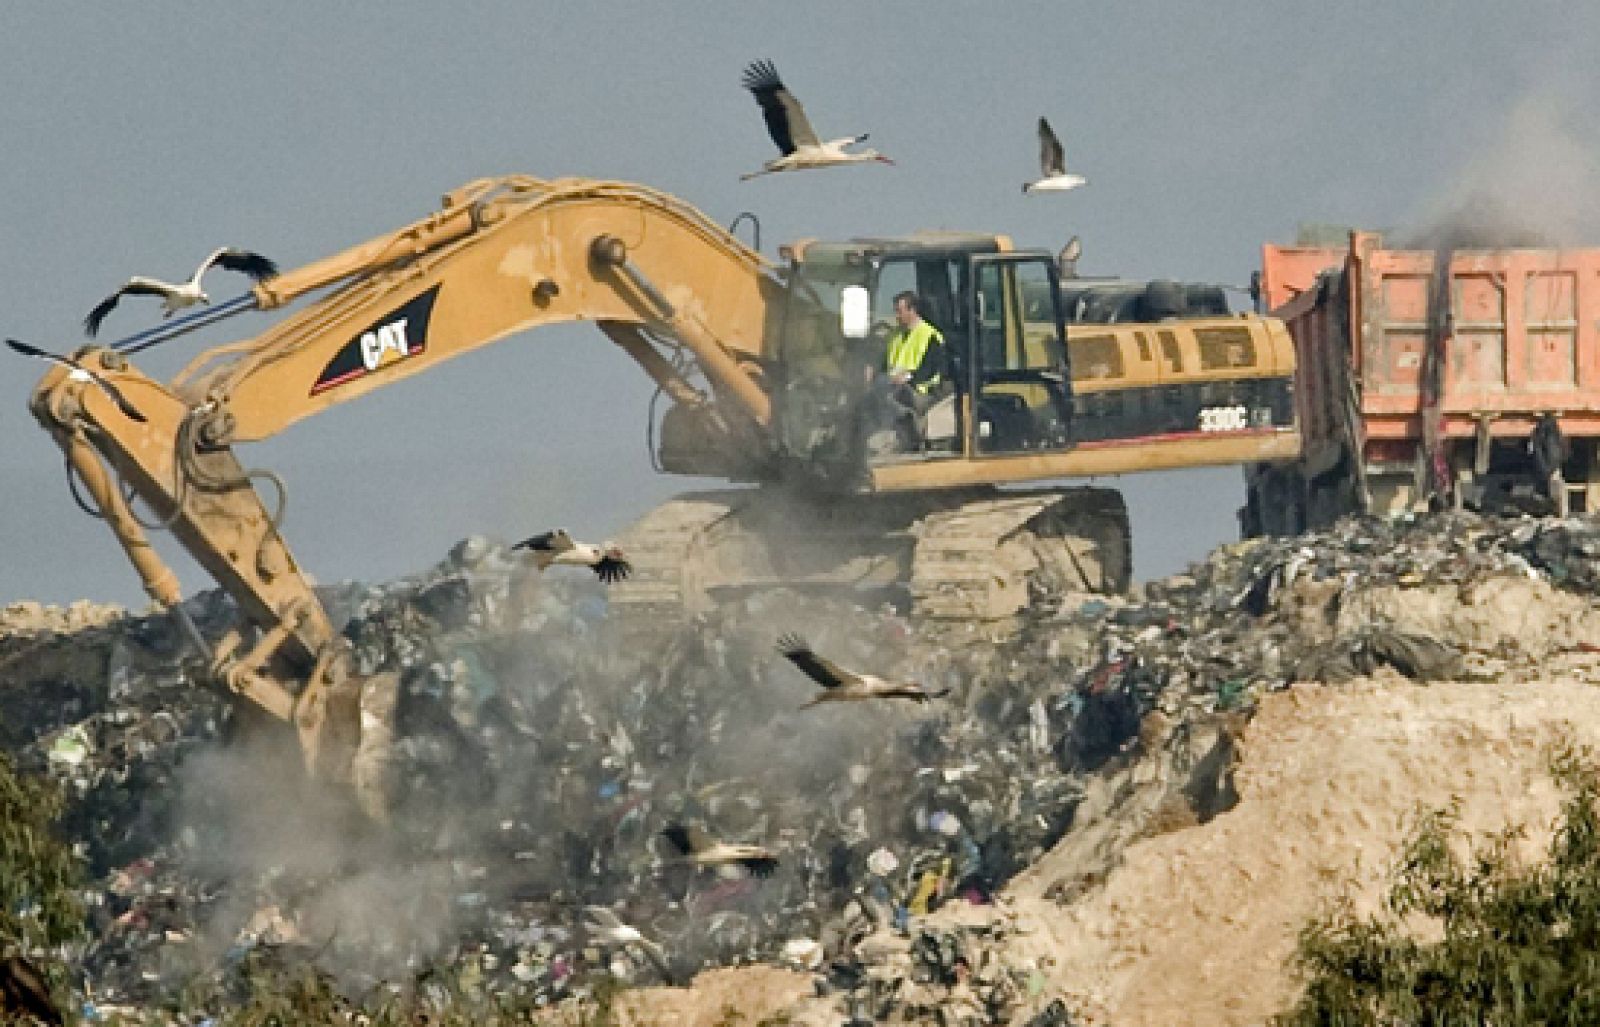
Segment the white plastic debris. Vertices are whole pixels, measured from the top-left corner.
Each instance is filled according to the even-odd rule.
[[[783,960],[801,969],[814,970],[821,966],[823,958],[823,949],[820,943],[810,938],[796,938],[785,943],[781,951]]]
[[[898,858],[887,848],[880,847],[872,852],[867,859],[867,867],[870,873],[882,877],[887,877],[895,871],[900,865]]]
[[[80,766],[87,758],[92,749],[87,733],[81,724],[75,724],[60,733],[52,743],[46,755],[50,763],[68,767]]]

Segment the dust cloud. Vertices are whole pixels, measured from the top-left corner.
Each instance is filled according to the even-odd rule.
[[[447,861],[430,859],[364,818],[351,802],[303,776],[291,737],[275,725],[261,724],[226,746],[199,751],[183,765],[173,827],[176,838],[187,839],[189,869],[198,879],[216,882],[217,901],[197,934],[201,954],[218,962],[233,959],[259,944],[316,952],[325,968],[353,987],[405,974],[442,953],[459,926],[452,900],[460,888]]]
[[[1595,142],[1588,113],[1593,104],[1577,80],[1552,80],[1533,89],[1509,108],[1502,125],[1478,146],[1472,158],[1412,220],[1414,226],[1396,239],[1405,248],[1442,249],[1581,245],[1600,240],[1600,145]]]
[[[188,833],[194,874],[220,883],[206,940],[216,958],[253,941],[300,946],[351,989],[402,978],[435,961],[503,910],[559,934],[586,903],[612,905],[666,945],[680,968],[724,961],[770,935],[764,920],[814,934],[842,897],[828,897],[830,873],[808,849],[813,835],[850,840],[882,833],[886,819],[907,817],[904,796],[886,782],[916,768],[884,753],[893,740],[937,726],[939,710],[854,704],[799,710],[818,688],[776,651],[777,637],[795,631],[841,664],[883,673],[928,671],[898,617],[866,615],[785,591],[748,599],[710,629],[624,637],[606,612],[606,591],[580,571],[510,572],[496,547],[476,567],[449,567],[354,599],[349,635],[364,668],[398,670],[390,823],[377,827],[331,789],[307,784],[286,731],[239,731],[234,743],[188,761],[174,828]],[[738,900],[714,897],[724,885],[686,865],[659,834],[674,820],[699,824],[721,839],[773,846],[782,860],[776,876]],[[948,684],[938,672],[922,678],[933,688]],[[797,923],[786,910],[810,909]]]

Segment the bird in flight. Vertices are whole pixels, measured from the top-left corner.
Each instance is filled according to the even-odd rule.
[[[201,278],[214,265],[230,271],[242,272],[259,282],[278,274],[276,264],[264,256],[237,248],[223,247],[215,250],[203,261],[186,282],[176,284],[141,276],[134,276],[118,290],[99,303],[84,319],[86,333],[92,338],[98,331],[101,324],[123,295],[154,295],[163,297],[163,318],[169,317],[178,310],[199,304],[209,304],[210,298],[201,288]]]
[[[1077,264],[1082,254],[1082,243],[1079,236],[1074,235],[1064,245],[1057,256],[1058,270],[1061,278],[1066,279],[1078,277]]]
[[[24,957],[15,954],[0,960],[0,1018],[9,1023],[14,1016],[19,1022],[35,1021],[49,1025],[59,1025],[65,1022],[41,971]]]
[[[112,400],[125,416],[137,422],[144,423],[148,420],[124,395],[114,384],[99,373],[85,366],[75,358],[50,352],[9,337],[5,344],[21,355],[43,359],[71,368],[69,376],[74,381],[92,381]]]
[[[770,134],[782,155],[765,163],[762,170],[740,176],[743,181],[769,173],[860,163],[877,162],[892,165],[892,160],[871,148],[849,153],[846,148],[867,139],[867,134],[824,141],[819,140],[800,103],[782,83],[772,61],[755,61],[747,67],[742,78],[742,85],[753,94],[761,109]]]
[[[530,537],[514,544],[511,548],[515,550],[526,550],[532,553],[541,572],[554,564],[591,567],[601,581],[609,584],[625,579],[631,574],[632,567],[619,547],[608,541],[600,545],[575,542],[565,529],[559,528]]]
[[[816,654],[802,637],[788,633],[779,639],[778,647],[781,654],[822,687],[823,691],[799,708],[804,709],[826,702],[861,701],[883,698],[902,698],[924,703],[949,694],[949,688],[934,692],[915,682],[895,682],[870,674],[859,673],[842,667]]]
[[[741,867],[749,874],[761,878],[770,877],[775,871],[779,861],[775,853],[763,846],[725,843],[712,838],[701,828],[695,825],[670,824],[661,833],[680,853],[696,866],[716,868],[720,871]]]
[[[1064,150],[1059,140],[1046,119],[1041,116],[1038,123],[1038,131],[1040,146],[1040,158],[1042,178],[1022,185],[1023,193],[1039,191],[1066,191],[1088,183],[1084,176],[1067,172]]]
[[[583,926],[592,939],[602,944],[624,948],[635,948],[642,952],[664,979],[671,983],[673,976],[662,947],[644,936],[638,929],[621,921],[615,912],[607,906],[587,905],[583,908],[589,918]]]

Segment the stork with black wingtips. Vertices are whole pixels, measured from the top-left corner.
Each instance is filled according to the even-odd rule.
[[[671,823],[661,832],[685,860],[699,867],[763,878],[772,876],[779,863],[776,853],[764,846],[751,844],[729,843],[714,838],[698,825]]]
[[[778,647],[781,654],[822,688],[815,698],[799,707],[805,709],[826,702],[861,701],[880,699],[907,699],[922,703],[949,695],[949,689],[931,690],[917,682],[888,680],[878,676],[845,668],[816,653],[805,639],[795,634],[787,634],[778,639]]]
[[[147,417],[138,410],[114,384],[101,374],[91,369],[74,357],[53,353],[19,340],[9,338],[4,341],[9,348],[22,355],[41,359],[60,364],[70,369],[69,376],[74,380],[92,382],[105,393],[126,417],[137,422],[147,423]]]
[[[541,572],[554,565],[585,566],[591,568],[602,582],[609,584],[626,579],[631,573],[632,567],[621,549],[610,541],[598,545],[576,542],[565,529],[557,528],[530,537],[514,544],[511,549],[531,552]]]
[[[769,173],[875,162],[893,165],[893,161],[872,148],[851,152],[845,148],[867,140],[867,134],[824,141],[819,140],[800,103],[782,83],[772,61],[754,61],[745,71],[742,83],[756,98],[772,138],[782,155],[765,163],[762,170],[740,176],[745,180]]]
[[[210,304],[209,296],[201,289],[201,279],[212,266],[243,273],[260,282],[277,274],[277,266],[272,260],[253,252],[231,247],[220,247],[212,252],[196,269],[188,280],[177,284],[142,276],[135,276],[91,310],[84,322],[86,333],[91,337],[96,335],[103,321],[124,295],[153,295],[163,297],[163,318],[169,317],[179,310],[200,304]]]

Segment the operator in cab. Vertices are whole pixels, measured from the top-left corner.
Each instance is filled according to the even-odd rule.
[[[915,292],[906,291],[895,295],[893,302],[897,327],[887,336],[882,369],[873,374],[868,419],[867,447],[870,454],[883,455],[894,452],[915,452],[923,446],[923,416],[937,399],[943,379],[944,343],[942,333],[921,315],[921,300]]]
[[[911,402],[924,411],[941,381],[944,339],[938,329],[922,317],[921,302],[916,293],[905,290],[894,297],[895,317],[899,327],[888,339],[885,360],[885,374],[890,385],[898,388],[909,387]]]

